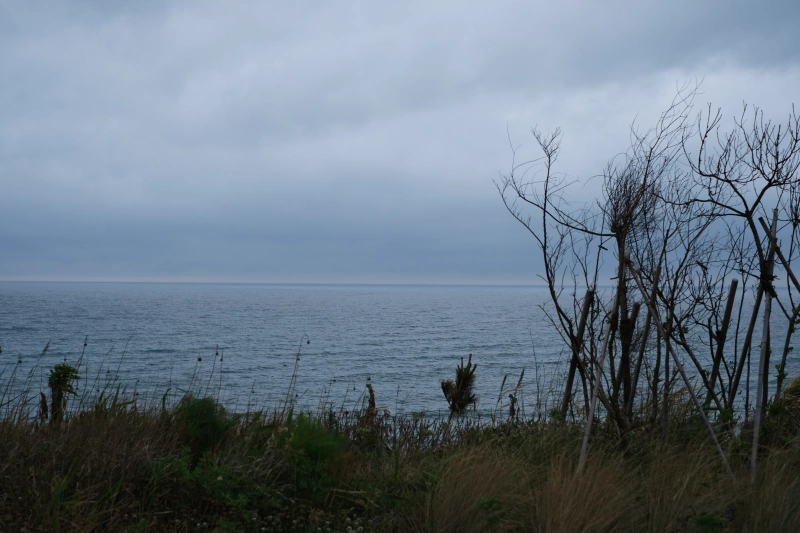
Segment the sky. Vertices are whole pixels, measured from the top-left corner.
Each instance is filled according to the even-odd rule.
[[[800,93],[799,1],[682,1],[373,2],[41,1],[0,1],[0,280],[170,281],[334,283],[536,284],[541,264],[533,238],[507,213],[493,182],[511,166],[510,139],[520,156],[536,155],[529,129],[563,129],[559,170],[582,184],[574,190],[577,201],[593,201],[605,162],[628,148],[630,123],[651,126],[682,84],[702,81],[696,102],[721,107],[726,118],[740,113],[743,101],[760,106],[769,117],[785,118]]]

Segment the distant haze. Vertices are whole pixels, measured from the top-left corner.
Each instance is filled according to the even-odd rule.
[[[797,41],[800,2],[618,2],[202,2],[0,1],[0,279],[405,283],[537,283],[541,264],[533,240],[505,210],[492,181],[512,163],[509,136],[523,157],[535,155],[529,127],[564,129],[560,170],[587,183],[577,201],[593,198],[606,160],[627,148],[632,120],[647,128],[672,99],[678,84],[703,79],[698,105],[711,101],[729,117],[740,113],[742,100],[763,107],[769,117],[784,118],[800,92],[800,53]]]

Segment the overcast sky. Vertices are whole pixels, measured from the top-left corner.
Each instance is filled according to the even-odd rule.
[[[630,121],[649,126],[675,95],[676,84],[703,78],[699,103],[711,102],[729,116],[741,111],[742,100],[764,107],[766,114],[783,118],[800,96],[800,2],[684,1],[374,2],[119,2],[95,1],[39,2],[0,0],[0,279],[410,283],[536,283],[539,261],[533,241],[505,210],[492,181],[512,163],[506,128],[522,153],[534,154],[529,127],[564,129],[560,170],[583,180],[599,173],[608,159],[627,148]],[[592,196],[593,181],[580,192]]]

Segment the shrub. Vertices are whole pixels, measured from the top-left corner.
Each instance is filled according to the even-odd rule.
[[[235,418],[228,416],[224,408],[211,397],[197,398],[188,393],[180,402],[175,412],[175,417],[184,440],[191,449],[196,462],[204,452],[215,449],[222,443],[230,429],[236,424]]]
[[[286,427],[278,433],[275,444],[288,450],[289,461],[293,476],[293,483],[298,496],[302,498],[314,501],[324,500],[335,483],[337,475],[340,474],[338,466],[344,455],[344,440],[329,430],[317,419],[302,412],[295,417],[290,409],[286,423]]]

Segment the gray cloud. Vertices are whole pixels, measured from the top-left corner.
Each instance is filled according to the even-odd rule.
[[[629,123],[636,117],[646,127],[672,98],[676,83],[704,77],[702,97],[736,113],[743,99],[765,106],[768,113],[785,114],[800,80],[800,55],[793,43],[800,7],[794,2],[753,3],[531,2],[482,4],[409,2],[390,6],[361,1],[325,7],[304,3],[148,2],[84,2],[40,4],[13,2],[0,3],[0,230],[0,278],[167,278],[279,281],[535,281],[536,257],[529,238],[509,220],[490,180],[511,164],[505,126],[515,142],[529,143],[528,127],[564,127],[563,171],[585,178],[600,171],[605,160],[626,148]]]

